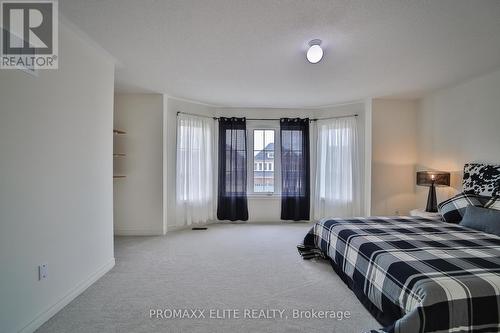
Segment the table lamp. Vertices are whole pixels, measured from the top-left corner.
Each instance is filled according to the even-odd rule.
[[[437,202],[435,186],[450,186],[450,173],[441,171],[418,171],[417,174],[417,185],[422,186],[428,186],[429,190],[426,209],[426,212],[437,212]]]

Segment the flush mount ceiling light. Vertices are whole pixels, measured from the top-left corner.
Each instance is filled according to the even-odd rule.
[[[320,45],[321,45],[322,41],[319,39],[314,39],[309,42],[309,48],[306,55],[307,59],[310,63],[315,64],[319,62],[322,59],[323,55],[323,51]]]

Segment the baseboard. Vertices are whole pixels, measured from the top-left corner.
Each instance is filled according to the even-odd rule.
[[[302,224],[300,223],[307,224],[315,222],[313,221],[298,221],[270,220],[251,220],[247,221],[239,221],[235,222],[227,221],[221,221],[196,224],[179,226],[167,226],[167,232],[177,231],[190,229],[193,227],[205,226],[209,226],[215,224],[270,224],[274,225],[279,224]]]
[[[162,230],[142,229],[114,229],[114,235],[117,236],[159,236],[163,235],[163,231]]]
[[[23,328],[18,332],[23,333],[32,333],[58,312],[99,279],[110,270],[112,269],[115,264],[115,260],[113,257],[111,260],[89,276],[88,278],[81,282],[58,301],[47,309],[38,315],[29,323]]]
[[[167,226],[167,232],[184,230],[193,228],[194,227],[199,227],[208,226],[212,224],[216,224],[214,223],[216,222],[210,221],[206,223],[197,223],[189,225],[175,226]]]

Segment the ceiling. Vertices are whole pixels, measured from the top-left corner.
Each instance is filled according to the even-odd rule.
[[[500,67],[500,0],[236,0],[60,0],[59,5],[63,15],[87,34],[117,59],[116,88],[118,92],[155,92],[214,105],[246,107],[308,107],[323,106],[371,97],[394,97],[417,98],[428,92],[492,70]],[[307,63],[305,56],[308,41],[315,38],[323,39],[324,59],[315,65]]]

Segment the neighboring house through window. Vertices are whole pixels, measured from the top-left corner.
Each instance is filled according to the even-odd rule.
[[[253,192],[258,193],[275,193],[275,178],[273,164],[274,166],[275,130],[265,130],[257,129],[253,131],[253,150],[254,164],[258,166],[258,167],[254,169],[253,176]]]
[[[277,142],[278,126],[271,128],[269,123],[265,123],[260,128],[260,124],[255,124],[248,133],[251,135],[250,141],[252,145],[252,152],[253,162],[249,164],[253,166],[253,170],[250,170],[249,177],[249,193],[257,195],[262,194],[278,194],[280,188],[279,184],[280,180],[277,173],[276,164],[278,162],[275,158],[277,155],[275,150],[277,146]]]

